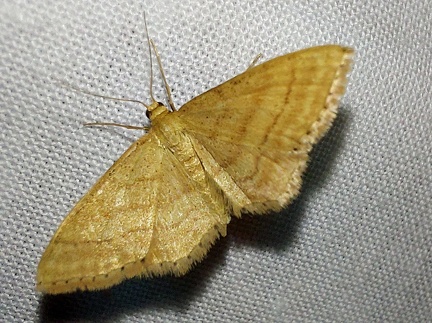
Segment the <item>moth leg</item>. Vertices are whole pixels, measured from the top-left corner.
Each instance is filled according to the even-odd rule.
[[[249,69],[255,66],[259,59],[260,59],[264,56],[262,55],[264,54],[260,53],[257,55],[256,56],[247,68],[246,70],[250,70]]]

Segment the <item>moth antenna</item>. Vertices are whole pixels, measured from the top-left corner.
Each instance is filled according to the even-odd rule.
[[[154,97],[153,92],[153,67],[152,56],[150,40],[149,35],[146,18],[145,11],[143,14],[145,29],[145,30],[148,46],[149,55],[150,65],[150,82],[149,87],[151,100],[154,102],[157,102]]]
[[[133,130],[145,130],[147,131],[151,128],[147,126],[135,126],[123,124],[116,123],[98,122],[94,122],[92,123],[85,123],[84,126],[115,126]]]
[[[158,64],[162,77],[164,83],[168,98],[168,101],[171,111],[176,111],[174,104],[172,99],[171,90],[167,81],[165,75],[162,65],[161,59],[154,42],[151,38],[150,41],[156,56]]]
[[[150,107],[143,102],[138,100],[121,98],[107,96],[87,91],[63,82],[57,82],[57,84],[63,87],[71,89],[79,93],[81,93],[93,96],[116,101],[130,102],[137,103],[142,105],[146,108]]]

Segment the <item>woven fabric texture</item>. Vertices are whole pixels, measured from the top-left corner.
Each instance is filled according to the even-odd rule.
[[[191,321],[250,322],[430,322],[432,315],[432,143],[432,26],[432,4],[430,0],[302,1],[115,1],[51,0],[31,1],[5,0],[0,3],[0,124],[1,147],[0,164],[0,258],[0,322],[37,321],[187,322]],[[149,61],[143,19],[145,10],[150,34],[156,40],[177,108],[199,94],[242,72],[259,52],[265,60],[306,47],[330,43],[348,45],[356,49],[355,63],[338,117],[329,133],[313,150],[301,193],[292,205],[277,214],[233,219],[228,228],[228,235],[214,246],[205,260],[182,278],[133,279],[106,291],[46,297],[35,291],[36,267],[43,251],[61,221],[78,200],[142,132],[115,128],[84,128],[83,122],[102,121],[139,125],[147,124],[144,108],[136,104],[110,101],[72,91],[64,83],[101,94],[149,101]],[[155,96],[163,101],[165,97],[160,77],[156,72]]]

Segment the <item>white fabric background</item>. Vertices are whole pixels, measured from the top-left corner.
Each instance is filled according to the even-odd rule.
[[[431,81],[432,77],[432,4],[430,0],[306,1],[129,1],[16,1],[2,0],[0,6],[0,44],[1,188],[0,193],[1,231],[0,322],[23,321],[201,321],[404,322],[427,322],[432,318],[432,227],[431,223],[432,141]],[[233,220],[228,229],[228,236],[217,243],[205,260],[183,278],[135,279],[106,291],[51,297],[43,296],[34,290],[34,277],[40,256],[60,222],[75,203],[141,133],[118,128],[100,129],[82,127],[82,122],[107,121],[139,125],[146,122],[142,106],[102,100],[63,88],[56,82],[63,81],[90,91],[120,97],[148,100],[149,65],[142,14],[145,10],[147,15],[149,30],[156,42],[178,107],[193,97],[243,71],[258,53],[264,53],[264,60],[305,47],[328,43],[348,44],[356,49],[355,66],[334,127],[314,150],[301,194],[292,205],[279,214]],[[163,88],[158,80],[155,85],[156,96],[164,100]]]

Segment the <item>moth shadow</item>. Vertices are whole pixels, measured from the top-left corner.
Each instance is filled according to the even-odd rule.
[[[79,292],[61,295],[44,295],[39,304],[39,322],[66,322],[87,321],[96,322],[117,321],[129,315],[135,315],[140,311],[159,312],[164,310],[176,312],[184,312],[192,302],[204,292],[207,282],[217,268],[221,267],[225,259],[225,251],[227,247],[227,239],[221,239],[210,250],[206,258],[200,263],[193,267],[189,273],[181,277],[174,277],[170,276],[147,279],[131,279],[109,289],[101,291],[89,292]]]
[[[343,147],[344,143],[344,135],[350,122],[350,116],[349,109],[341,107],[332,127],[322,139],[311,151],[308,166],[303,176],[303,183],[299,194],[290,205],[279,212],[274,212],[264,215],[243,215],[241,219],[233,218],[229,226],[229,235],[231,239],[259,248],[265,249],[284,250],[298,238],[299,231],[304,215],[307,211],[305,207],[305,203],[308,199],[308,197],[325,185],[332,171],[333,166]]]

